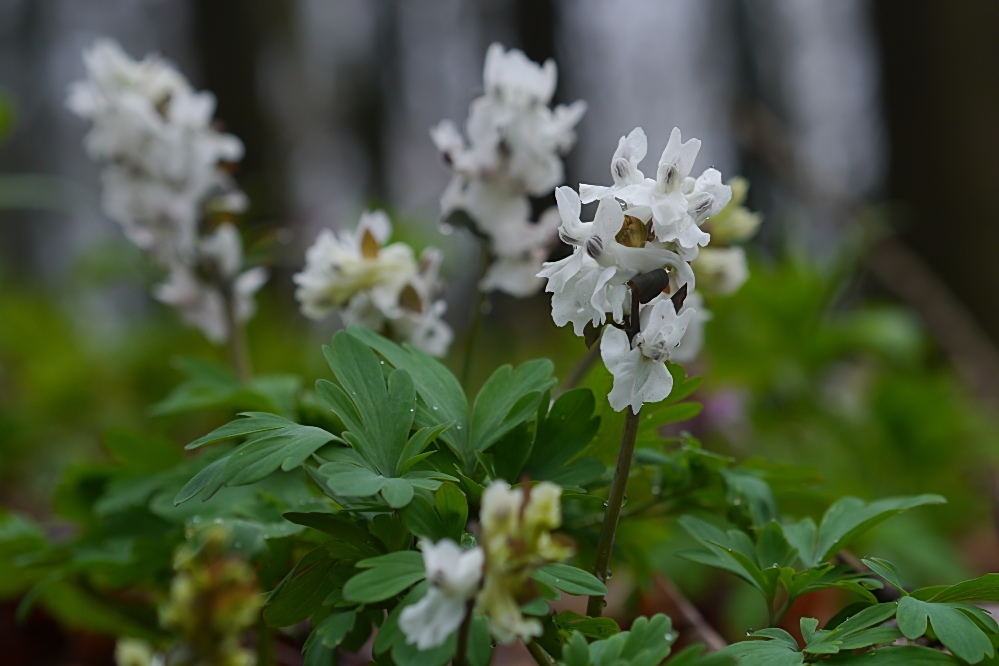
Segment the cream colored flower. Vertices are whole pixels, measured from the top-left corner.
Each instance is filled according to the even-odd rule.
[[[480,517],[482,530],[482,546],[486,555],[485,582],[478,599],[478,610],[489,618],[492,634],[500,642],[510,642],[518,638],[525,640],[542,635],[541,622],[523,617],[519,606],[532,598],[531,573],[546,563],[562,560],[572,555],[572,549],[552,536],[551,531],[561,526],[561,487],[549,482],[543,482],[531,487],[512,489],[505,481],[496,480],[483,493]]]

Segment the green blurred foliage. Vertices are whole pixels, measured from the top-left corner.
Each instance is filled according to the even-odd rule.
[[[706,362],[700,372],[706,380],[704,439],[707,448],[741,457],[760,454],[774,461],[816,467],[826,479],[817,492],[793,493],[780,499],[783,507],[794,516],[815,515],[835,497],[848,494],[866,498],[933,492],[949,498],[946,506],[918,512],[881,530],[869,546],[887,554],[921,577],[954,579],[966,573],[953,543],[989,525],[991,464],[999,454],[999,436],[993,422],[934,349],[915,317],[899,306],[859,301],[846,290],[856,270],[850,261],[822,270],[802,259],[792,257],[771,266],[754,265],[752,277],[736,296],[710,302],[714,317],[708,326]]]

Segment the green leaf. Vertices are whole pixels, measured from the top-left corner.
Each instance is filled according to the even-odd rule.
[[[379,360],[371,349],[355,337],[342,331],[333,336],[332,347],[324,347],[324,354],[339,383],[344,395],[329,405],[356,438],[350,443],[372,466],[374,470],[387,477],[394,475],[400,458],[409,440],[409,432],[414,420],[416,401],[416,392],[412,378],[405,370],[396,369],[384,380]],[[325,399],[331,389],[335,394],[339,387],[323,384],[324,389],[319,395]],[[343,397],[348,400],[353,408],[346,408]]]
[[[762,637],[767,638],[784,646],[788,649],[796,651],[799,649],[797,641],[793,638],[791,634],[784,630],[779,628],[768,628],[751,633],[752,637]]]
[[[897,570],[894,564],[886,560],[872,557],[873,558],[865,558],[861,561],[883,579],[898,590],[904,596],[908,594],[900,580]]]
[[[183,487],[174,498],[173,505],[177,506],[191,499],[203,490],[206,490],[203,501],[209,500],[222,486],[224,471],[229,455],[222,457],[207,465],[190,480]]]
[[[762,641],[746,641],[735,643],[721,650],[716,654],[735,658],[739,666],[799,666],[804,663],[804,654],[797,651],[784,641],[772,640],[764,640]]]
[[[986,656],[993,657],[995,653],[988,636],[962,611],[950,604],[928,603],[909,596],[900,598],[896,615],[899,629],[909,640],[914,640],[926,633],[928,620],[932,625],[934,632],[942,643],[958,657],[970,663],[978,663]]]
[[[613,619],[600,617],[592,618],[580,615],[571,611],[564,611],[553,618],[560,630],[567,632],[577,632],[586,637],[599,640],[605,639],[620,633],[620,628]]]
[[[531,577],[545,584],[571,595],[607,595],[607,587],[592,574],[576,567],[569,565],[557,563],[550,563],[535,571]]]
[[[362,559],[374,557],[384,553],[384,546],[379,540],[366,530],[334,514],[314,512],[306,513],[290,512],[282,515],[289,522],[315,529],[331,537],[326,549],[331,553],[338,552],[358,553],[356,557],[341,556],[341,559]]]
[[[418,495],[400,511],[400,515],[406,528],[414,535],[429,539],[435,543],[444,538],[453,538],[444,522],[430,502],[421,495]]]
[[[940,589],[933,594],[931,598],[925,600],[941,603],[951,602],[982,601],[999,602],[999,574],[991,573],[978,578]],[[917,595],[918,591],[913,593],[913,597]]]
[[[365,467],[359,465],[343,462],[332,462],[320,466],[319,472],[327,478],[327,485],[337,496],[350,497],[366,497],[377,494],[383,487],[387,479]]]
[[[720,472],[725,481],[727,488],[727,501],[730,506],[746,506],[755,527],[762,527],[768,523],[777,519],[778,515],[777,504],[769,485],[754,470],[732,469],[721,468]]]
[[[414,489],[412,485],[409,481],[404,479],[391,478],[385,479],[380,493],[391,508],[398,509],[405,507],[414,498]]]
[[[470,437],[467,450],[458,450],[467,467],[474,458],[474,451],[482,452],[519,424],[535,415],[544,392],[554,386],[556,381],[552,375],[554,368],[549,359],[538,359],[521,364],[515,371],[510,365],[502,366],[495,371],[483,386],[475,400],[470,421]]]
[[[443,432],[441,437],[455,453],[468,451],[469,425],[469,406],[462,387],[453,374],[437,360],[410,345],[400,346],[364,328],[351,326],[348,333],[373,349],[395,368],[407,370],[421,399],[417,401],[415,422],[418,427],[435,426],[449,421],[454,424]]]
[[[562,394],[549,409],[542,403],[534,444],[522,470],[536,480],[549,480],[563,486],[580,488],[601,476],[606,468],[598,459],[588,456],[576,457],[592,441],[600,426],[600,419],[593,416],[595,401],[591,389],[575,389]]]
[[[827,661],[828,665],[844,666],[958,666],[962,663],[949,654],[921,646],[898,646],[881,648],[850,656],[841,656]]]
[[[492,643],[488,621],[484,616],[475,616],[472,621],[469,638],[468,650],[467,654],[469,666],[488,666],[490,662],[492,650]]]
[[[375,638],[373,649],[374,655],[380,655],[390,650],[395,643],[406,639],[398,625],[398,618],[404,608],[417,602],[424,597],[429,587],[429,583],[426,580],[415,585],[390,612]]]
[[[224,483],[229,486],[245,485],[261,480],[277,470],[289,471],[299,466],[322,446],[335,439],[331,433],[316,427],[292,424],[255,436],[237,448],[228,458],[223,474]]]
[[[317,560],[300,572],[283,586],[264,610],[264,619],[272,626],[291,626],[310,616],[320,608],[324,599],[334,590],[334,584],[329,578],[336,561],[324,557],[318,558],[314,556],[312,560]],[[324,554],[321,547],[316,550]]]
[[[783,523],[782,528],[786,540],[791,547],[795,549],[804,568],[811,569],[820,563],[815,556],[815,543],[817,532],[817,528],[812,518],[806,518],[796,523]]]
[[[189,450],[206,445],[240,437],[297,425],[293,422],[273,414],[258,412],[245,412],[238,415],[241,417],[188,444],[185,448]]]
[[[467,522],[468,514],[468,504],[465,495],[453,483],[443,483],[435,494],[436,509],[446,530],[446,535],[459,544]]]
[[[849,497],[840,499],[827,510],[818,529],[814,560],[818,562],[826,560],[840,550],[848,546],[856,537],[898,513],[920,506],[946,503],[945,499],[938,495],[927,494],[919,496],[888,498],[867,504],[861,499]]]
[[[448,423],[433,427],[425,427],[418,430],[410,437],[399,458],[396,471],[395,472],[396,476],[400,476],[406,472],[412,465],[410,461],[420,455],[429,455],[422,453],[428,444],[435,439],[445,430],[453,424]]]
[[[328,648],[334,648],[340,645],[351,629],[353,628],[356,617],[356,611],[350,610],[351,611],[333,613],[315,628],[315,632],[323,645]]]
[[[371,603],[382,601],[398,594],[417,582],[426,578],[422,555],[415,551],[399,551],[357,563],[357,567],[368,569],[352,577],[344,586],[343,595],[346,600],[361,603]]]

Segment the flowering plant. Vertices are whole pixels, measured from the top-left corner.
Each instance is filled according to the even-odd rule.
[[[641,127],[621,138],[611,161],[611,185],[564,187],[561,154],[572,146],[584,103],[549,108],[556,82],[555,63],[533,64],[521,53],[493,45],[485,57],[485,94],[473,102],[464,136],[446,120],[431,135],[453,175],[441,203],[447,225],[462,218],[483,241],[484,269],[477,286],[524,298],[546,285],[556,326],[571,325],[591,350],[582,364],[604,361],[588,380],[559,383],[548,358],[501,366],[473,394],[443,362],[455,335],[442,318],[441,251],[391,241],[391,219],[382,211],[363,213],[354,231],[321,231],[294,280],[302,312],[311,319],[337,313],[345,326],[322,350],[330,370],[310,388],[291,375],[252,376],[241,334],[266,275],[262,267],[245,269],[237,219],[247,202],[224,167],[242,154],[238,140],[211,127],[211,94],[195,92],[176,70],[156,57],[135,62],[111,42],[98,42],[85,56],[89,76],[71,90],[69,108],[93,123],[86,148],[102,165],[106,211],[169,277],[154,293],[212,340],[231,342],[233,371],[188,362],[188,379],[153,411],[188,416],[207,407],[228,409],[235,417],[186,445],[186,458],[168,441],[123,436],[108,442],[115,464],[67,480],[61,493],[81,525],[76,537],[56,544],[19,518],[2,516],[0,550],[34,586],[21,607],[78,603],[118,637],[119,666],[268,663],[278,640],[300,647],[307,665],[334,664],[340,652],[365,652],[373,664],[488,664],[499,646],[519,643],[541,665],[910,664],[974,664],[994,661],[999,625],[976,602],[999,602],[994,574],[952,585],[912,589],[886,558],[855,558],[848,549],[862,534],[899,513],[945,501],[934,493],[864,502],[851,496],[833,502],[819,520],[782,514],[772,483],[788,470],[759,461],[738,462],[709,451],[689,433],[664,432],[702,410],[691,398],[701,382],[683,368],[698,356],[709,317],[701,292],[733,293],[748,276],[742,248],[761,220],[744,206],[748,184],[710,169],[691,176],[700,145],[674,128],[651,179],[639,169],[648,147]],[[683,527],[693,544],[681,557],[734,575],[761,596],[768,626],[728,646],[667,580],[672,616],[652,612],[633,619],[627,630],[604,614],[612,566],[648,572],[651,550],[621,546],[622,520]],[[820,590],[840,591],[848,603],[827,622],[802,616],[799,640],[780,626],[797,599]],[[529,198],[553,192],[557,206],[532,221]],[[695,643],[674,655],[675,622]],[[569,247],[569,256],[547,263],[556,236]],[[581,220],[587,203],[597,203],[591,222]]]

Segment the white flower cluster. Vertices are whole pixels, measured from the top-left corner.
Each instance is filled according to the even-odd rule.
[[[426,248],[418,262],[411,247],[401,242],[387,244],[393,230],[387,213],[380,211],[363,213],[354,232],[335,233],[328,229],[323,230],[307,252],[305,268],[293,278],[297,286],[295,295],[305,316],[320,320],[336,310],[345,325],[357,325],[383,333],[396,340],[406,341],[433,356],[445,356],[453,338],[452,330],[441,318],[446,309],[446,302],[435,298],[440,290],[439,269],[443,254],[436,248]]]
[[[490,631],[497,642],[506,643],[519,638],[525,642],[543,634],[539,620],[524,617],[521,608],[523,600],[531,596],[533,586],[529,575],[546,563],[563,560],[572,555],[572,550],[550,532],[561,525],[561,488],[552,482],[542,482],[526,490],[522,488],[513,489],[505,481],[496,480],[482,493],[481,512],[482,545],[462,551],[452,540],[444,539],[435,545],[427,540],[421,542],[426,573],[431,588],[420,601],[403,609],[399,617],[399,626],[408,641],[422,651],[441,645],[460,626],[471,604],[482,615],[489,619]]]
[[[559,327],[571,322],[577,335],[583,335],[588,325],[596,328],[608,323],[629,327],[637,316],[640,328],[632,340],[621,328],[608,328],[601,342],[601,354],[615,381],[609,399],[612,407],[619,411],[629,406],[636,414],[644,403],[660,401],[669,395],[674,382],[663,361],[686,362],[696,357],[703,340],[703,324],[708,317],[699,294],[695,293],[695,271],[699,255],[709,256],[717,264],[719,255],[708,255],[711,236],[702,228],[707,220],[725,210],[732,200],[732,188],[722,183],[720,172],[710,167],[695,179],[690,174],[701,144],[696,138],[683,143],[679,130],[674,128],[659,162],[655,179],[647,178],[638,167],[648,151],[645,131],[638,127],[620,140],[611,162],[612,186],[581,185],[579,194],[567,186],[555,192],[561,219],[560,238],[574,247],[573,254],[560,261],[546,264],[538,276],[548,280],[547,291],[552,293],[552,315]],[[667,287],[641,307],[641,312],[633,313],[630,281],[638,275],[665,268],[669,278]],[[599,201],[593,222],[581,222],[581,204]],[[726,287],[735,290],[747,274],[733,276],[730,269]],[[682,287],[687,298],[680,300]]]
[[[83,53],[88,77],[71,85],[67,102],[68,109],[93,123],[85,143],[89,155],[102,163],[103,206],[109,217],[121,224],[128,238],[170,271],[169,281],[156,290],[159,299],[178,307],[187,323],[198,326],[214,343],[224,341],[230,334],[226,306],[233,308],[237,321],[244,322],[253,314],[253,295],[266,280],[266,272],[259,267],[242,273],[242,241],[234,226],[223,224],[212,234],[203,238],[201,226],[208,214],[240,213],[246,206],[246,198],[220,164],[238,161],[243,155],[243,144],[234,136],[218,132],[211,126],[216,102],[211,93],[194,91],[182,74],[164,60],[151,55],[140,61],[132,60],[115,41],[100,39]]]
[[[488,49],[484,69],[485,94],[472,102],[465,128],[467,143],[454,123],[446,119],[431,130],[431,137],[454,175],[441,199],[442,216],[446,220],[461,211],[471,219],[476,232],[487,239],[493,260],[479,286],[484,291],[500,290],[518,297],[532,296],[543,284],[535,275],[549,252],[559,221],[555,209],[548,210],[536,221],[531,219],[530,196],[545,196],[564,179],[564,171],[561,157],[575,142],[574,128],[586,110],[585,102],[578,101],[568,106],[549,107],[556,85],[557,74],[555,62],[550,59],[540,67],[518,50],[505,51],[500,44],[494,43]]]

